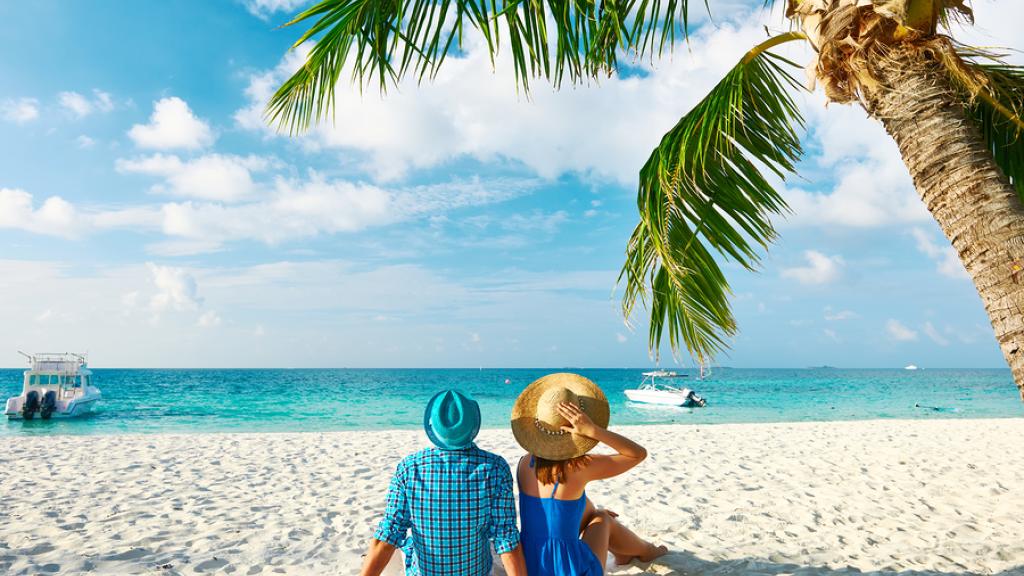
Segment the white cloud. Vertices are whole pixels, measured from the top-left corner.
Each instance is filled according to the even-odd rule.
[[[969,276],[953,247],[949,245],[940,245],[934,241],[930,235],[921,228],[912,228],[911,233],[915,238],[918,250],[936,262],[938,272],[946,277],[961,279],[969,279]]]
[[[781,275],[785,278],[793,279],[802,284],[811,285],[820,285],[832,283],[841,277],[844,261],[840,256],[829,256],[814,250],[808,250],[803,253],[808,265],[782,269]]]
[[[93,104],[96,109],[101,112],[108,112],[114,109],[114,103],[111,94],[94,88],[93,93],[94,95]]]
[[[78,118],[83,118],[90,115],[95,112],[108,112],[114,109],[114,105],[112,97],[109,93],[94,89],[93,92],[93,98],[91,99],[77,92],[69,91],[59,93],[58,97],[58,101],[61,107],[65,109]]]
[[[172,309],[177,310],[193,310],[198,308],[202,302],[202,298],[198,294],[198,287],[194,277],[182,268],[158,265],[151,263],[146,263],[151,275],[151,280],[157,291],[150,300],[150,307],[156,312]]]
[[[379,180],[401,178],[411,169],[434,166],[461,156],[486,161],[509,159],[548,179],[569,171],[633,186],[639,169],[664,133],[731,68],[746,50],[763,38],[762,17],[751,17],[741,27],[725,22],[698,30],[694,42],[653,66],[641,62],[642,74],[615,76],[587,85],[556,90],[542,82],[535,82],[530,100],[516,92],[510,53],[503,49],[493,69],[483,39],[476,34],[467,35],[464,53],[450,55],[435,80],[420,86],[412,76],[382,98],[371,88],[363,93],[351,84],[346,70],[337,88],[336,123],[317,127],[300,140],[311,150],[334,149],[365,153],[365,168]],[[262,110],[273,91],[302,61],[307,49],[289,53],[275,69],[251,77],[246,93],[250,104],[236,113],[237,124],[273,137],[277,133],[265,124]]]
[[[256,189],[251,173],[265,170],[276,164],[273,160],[257,156],[240,156],[212,154],[185,161],[174,155],[155,154],[151,156],[135,159],[117,159],[115,166],[117,171],[124,173],[135,173],[164,177],[166,182],[151,188],[154,193],[167,194],[181,197],[228,202],[238,201],[250,196]]]
[[[159,207],[141,205],[132,207],[84,212],[83,216],[93,229],[119,229],[150,230],[159,229],[161,219]]]
[[[59,94],[59,102],[61,106],[71,112],[76,116],[80,118],[87,116],[92,113],[92,104],[83,96],[76,92],[63,92]]]
[[[923,325],[923,331],[927,337],[940,346],[947,347],[950,343],[948,339],[940,333],[938,329],[929,321]]]
[[[46,199],[38,209],[35,208],[32,195],[24,190],[0,188],[0,229],[4,228],[19,229],[35,233],[72,238],[80,235],[83,231],[77,212],[73,205],[58,196],[52,196]]]
[[[79,135],[75,141],[79,148],[84,149],[89,149],[95,146],[95,140],[87,135]]]
[[[835,182],[830,191],[806,190],[798,186],[790,186],[783,193],[794,212],[787,220],[790,225],[809,226],[840,226],[867,228],[928,221],[931,217],[915,190],[912,180],[895,143],[878,122],[869,118],[859,106],[832,105],[825,108],[821,96],[809,98],[807,109],[810,127],[808,140],[822,151],[816,162],[823,175],[810,178],[814,182],[834,178]],[[813,174],[814,167],[805,169],[806,174]]]
[[[160,149],[198,149],[211,145],[215,139],[214,133],[207,123],[195,116],[185,101],[177,97],[168,97],[155,102],[149,124],[132,126],[127,135],[141,148]]]
[[[38,100],[31,98],[18,98],[12,99],[0,100],[0,119],[10,122],[21,124],[29,122],[38,118],[39,114],[39,107]]]
[[[627,342],[628,339],[624,334],[620,333],[616,333],[616,341],[621,344]]]
[[[277,179],[273,193],[259,201],[233,205],[187,202],[164,204],[161,209],[162,231],[169,236],[185,240],[200,251],[215,249],[225,242],[252,239],[271,244],[299,238],[308,238],[323,234],[354,232],[372,227],[381,226],[463,207],[484,205],[503,201],[525,193],[530,188],[521,181],[458,182],[393,190],[341,180],[329,181],[314,172],[308,180]],[[182,246],[165,243],[161,248],[173,250]]]
[[[210,328],[220,326],[223,321],[217,312],[213,310],[209,310],[200,315],[197,321],[197,326],[204,328]]]
[[[123,308],[128,309],[133,309],[137,307],[139,298],[139,291],[131,291],[122,295],[121,300],[121,304]]]
[[[528,214],[515,214],[509,215],[500,219],[500,226],[506,230],[517,232],[542,232],[548,234],[554,234],[568,219],[568,213],[561,210],[550,213],[547,213],[540,210],[535,210]]]
[[[859,317],[856,313],[850,310],[834,310],[830,307],[826,307],[824,311],[824,319],[827,321],[843,321],[853,319]]]
[[[246,9],[252,14],[262,19],[266,19],[276,12],[294,12],[300,8],[312,5],[312,0],[243,0]]]
[[[889,336],[893,340],[903,342],[917,340],[918,336],[917,332],[909,328],[897,320],[893,319],[889,319],[886,324],[886,330]]]

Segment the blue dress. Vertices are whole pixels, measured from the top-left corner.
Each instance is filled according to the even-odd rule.
[[[521,538],[528,576],[603,576],[604,568],[588,545],[579,538],[581,521],[586,505],[586,494],[575,500],[561,500],[553,498],[558,486],[557,481],[550,497],[544,498],[527,495],[520,490]]]

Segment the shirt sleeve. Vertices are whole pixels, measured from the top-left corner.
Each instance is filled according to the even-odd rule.
[[[384,514],[374,534],[374,538],[398,548],[402,548],[405,544],[408,532],[411,527],[411,522],[405,478],[405,465],[401,462],[392,478],[389,486]]]
[[[490,475],[488,489],[491,505],[490,524],[488,532],[488,537],[493,545],[496,553],[500,555],[513,551],[520,544],[520,534],[517,527],[516,511],[513,493],[512,477],[508,465],[502,461],[496,468],[495,472]]]

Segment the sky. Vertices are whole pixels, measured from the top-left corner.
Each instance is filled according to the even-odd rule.
[[[261,119],[266,99],[303,57],[287,50],[300,32],[279,26],[307,2],[300,0],[178,0],[139,2],[40,0],[0,4],[0,356],[0,366],[21,366],[17,351],[88,351],[95,367],[651,367],[643,314],[624,321],[616,282],[628,237],[636,223],[637,172],[659,139],[766,31],[784,29],[784,20],[739,0],[712,3],[713,18],[696,16],[690,44],[653,63],[638,62],[630,74],[557,91],[537,81],[529,99],[517,91],[505,53],[493,69],[478,39],[471,36],[431,84],[403,83],[385,95],[341,82],[335,119],[298,138],[277,133]],[[798,96],[807,123],[800,177],[780,184],[794,214],[778,221],[781,236],[754,274],[724,261],[740,331],[717,364],[741,367],[904,367],[1005,367],[979,298],[949,244],[920,202],[892,139],[857,106],[825,105],[820,93]],[[1012,25],[1024,16],[1024,6],[1010,0],[978,0],[976,26],[957,35],[979,45],[1024,48]],[[676,364],[666,346],[660,365]],[[798,49],[787,54],[805,63],[809,56]]]

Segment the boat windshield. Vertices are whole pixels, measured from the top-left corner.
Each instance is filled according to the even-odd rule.
[[[59,386],[65,389],[75,388],[80,386],[79,376],[75,375],[59,374],[34,374],[30,375],[29,385],[34,386],[38,386],[42,387],[49,386]],[[87,378],[85,375],[81,378]]]

